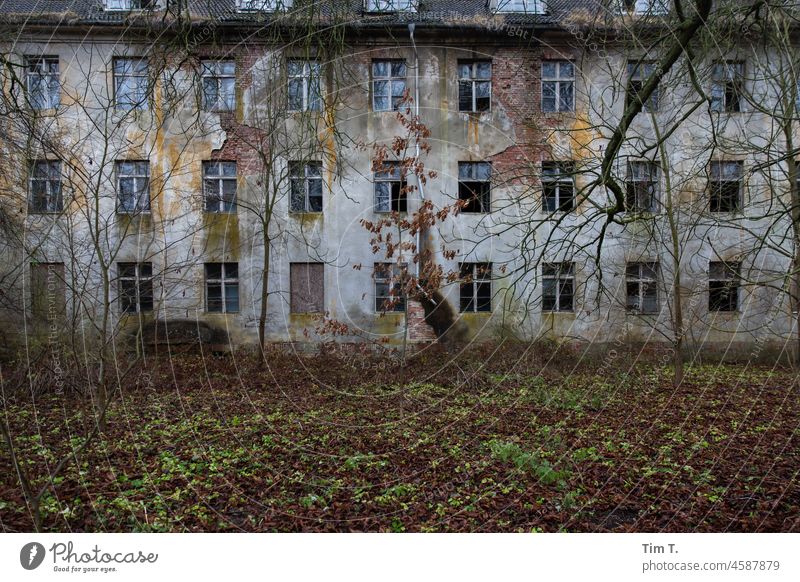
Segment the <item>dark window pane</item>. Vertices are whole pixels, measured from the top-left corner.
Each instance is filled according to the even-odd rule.
[[[210,312],[222,312],[223,310],[222,293],[220,284],[213,284],[209,283],[207,286],[207,310]]]
[[[472,81],[459,81],[459,111],[469,112],[473,111],[472,94]]]
[[[219,263],[209,263],[205,265],[206,273],[206,278],[209,279],[220,280],[222,277],[222,265]]]
[[[225,313],[235,313],[239,311],[239,286],[235,283],[225,283]]]

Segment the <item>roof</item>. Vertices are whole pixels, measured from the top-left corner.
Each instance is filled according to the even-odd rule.
[[[495,13],[486,0],[419,0],[417,12],[402,12],[370,13],[365,11],[363,0],[294,0],[292,8],[274,12],[241,11],[237,9],[237,0],[159,0],[164,9],[128,12],[104,10],[104,0],[0,0],[0,11],[7,23],[74,25],[133,26],[137,23],[165,21],[175,22],[180,14],[184,18],[188,12],[193,22],[202,23],[214,22],[220,25],[259,26],[269,23],[289,22],[300,17],[307,19],[310,11],[321,20],[336,20],[356,28],[403,26],[412,21],[442,27],[486,27],[488,21],[525,26],[556,26],[568,15],[576,10],[595,12],[603,9],[604,0],[547,0],[547,14]]]

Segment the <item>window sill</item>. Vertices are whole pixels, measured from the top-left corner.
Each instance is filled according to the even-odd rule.
[[[550,311],[542,310],[542,316],[565,316],[576,317],[576,311]]]
[[[324,211],[290,211],[288,216],[302,219],[303,218],[316,218],[324,215]]]
[[[33,211],[29,210],[27,214],[29,216],[48,216],[52,217],[59,216],[64,213],[63,209],[56,211]]]

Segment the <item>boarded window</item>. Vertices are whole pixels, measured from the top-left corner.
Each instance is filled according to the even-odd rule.
[[[31,307],[32,315],[37,319],[51,321],[64,321],[66,312],[65,271],[63,263],[32,263],[31,268]]]
[[[290,307],[292,313],[322,313],[324,309],[324,263],[290,263]]]

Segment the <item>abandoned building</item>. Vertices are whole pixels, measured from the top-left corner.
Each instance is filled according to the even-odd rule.
[[[104,326],[119,335],[159,325],[216,334],[235,345],[258,342],[260,321],[266,342],[310,342],[331,338],[323,323],[339,322],[337,341],[430,341],[455,329],[461,338],[549,338],[597,343],[672,342],[677,332],[691,345],[721,350],[781,346],[797,335],[797,224],[792,153],[775,128],[787,116],[797,119],[797,69],[785,48],[730,34],[704,47],[689,76],[685,59],[678,59],[627,122],[624,114],[651,82],[673,45],[645,42],[675,18],[669,3],[658,0],[74,0],[5,0],[1,5],[4,98],[0,118],[0,195],[3,211],[0,307],[8,341],[57,322],[65,333],[88,337]],[[399,292],[403,270],[417,270],[423,245],[444,274],[436,296],[445,321],[434,322],[417,299]],[[459,207],[420,232],[388,222],[378,242],[368,227],[393,216],[412,220],[426,200],[436,209]],[[623,122],[625,129],[618,151],[606,166],[606,154]],[[788,103],[792,111],[779,118],[776,103]]]

